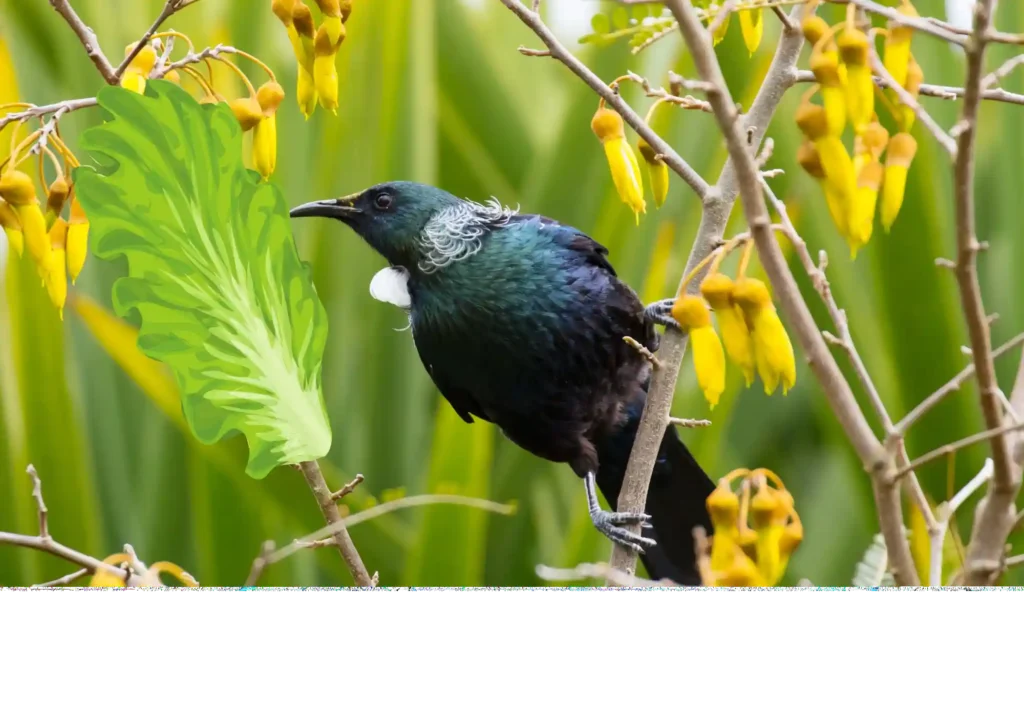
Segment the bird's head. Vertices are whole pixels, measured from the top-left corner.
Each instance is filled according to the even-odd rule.
[[[424,259],[428,248],[424,247],[422,237],[429,222],[443,212],[461,204],[462,200],[438,188],[413,182],[397,181],[375,185],[361,192],[336,199],[314,201],[292,208],[290,217],[327,217],[340,220],[351,228],[392,264],[412,269]]]

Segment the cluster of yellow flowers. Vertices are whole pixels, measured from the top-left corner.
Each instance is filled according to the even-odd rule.
[[[796,123],[806,139],[796,154],[800,165],[822,185],[830,213],[838,230],[850,246],[852,258],[871,239],[879,191],[882,195],[880,218],[885,230],[889,231],[899,212],[903,201],[908,170],[917,150],[917,144],[910,132],[916,116],[913,109],[901,103],[897,94],[891,91],[883,95],[875,86],[869,61],[871,37],[855,25],[855,6],[850,5],[846,21],[830,28],[822,18],[808,14],[802,22],[803,34],[812,46],[810,68],[818,82],[805,95],[796,114]],[[924,74],[910,52],[912,28],[893,24],[888,30],[877,29],[870,32],[885,34],[884,67],[911,97],[917,97]],[[898,132],[893,135],[881,124],[875,111],[876,91],[895,122]],[[847,123],[852,127],[854,135],[852,158],[841,138]],[[918,14],[909,0],[903,0],[898,12],[915,18]],[[811,104],[813,94],[820,94],[822,105]]]
[[[298,64],[298,74],[296,96],[303,115],[308,119],[314,111],[317,101],[325,109],[336,113],[338,105],[338,76],[336,66],[336,54],[346,36],[345,24],[352,10],[352,0],[315,0],[322,14],[320,26],[314,30],[314,21],[309,7],[300,0],[272,0],[272,11],[286,27]]]
[[[231,47],[230,54],[236,54],[255,63],[267,73],[269,79],[256,89],[242,70],[225,56],[226,50],[212,54],[210,58],[232,69],[241,79],[248,90],[248,96],[228,100],[215,88],[214,75],[209,59],[206,63],[208,77],[189,65],[181,66],[182,73],[196,83],[202,92],[200,103],[226,102],[238,120],[244,132],[253,130],[252,147],[253,165],[264,179],[269,178],[276,168],[277,145],[276,112],[284,97],[284,91],[270,68],[257,58],[243,51]],[[145,91],[146,83],[158,60],[157,51],[163,40],[183,39],[188,45],[190,54],[195,55],[195,49],[190,39],[181,33],[169,31],[156,34],[132,59],[121,78],[120,86],[141,94]],[[165,79],[181,85],[181,75],[175,68],[163,75]],[[134,42],[125,48],[125,57],[129,56],[135,48]]]
[[[24,120],[12,130],[10,153],[0,165],[0,223],[15,254],[21,257],[26,246],[51,301],[63,318],[63,307],[66,301],[68,277],[73,284],[83,269],[87,253],[89,223],[74,194],[74,189],[69,179],[69,169],[78,166],[78,161],[60,138],[56,121],[27,135],[19,142],[19,128]],[[22,167],[32,161],[33,157],[38,157],[39,186],[46,188],[43,207],[32,178]],[[31,109],[32,105],[23,102],[0,106],[0,112]],[[46,158],[52,165],[55,177],[48,185],[45,173]],[[67,220],[62,215],[65,207],[69,207]]]
[[[726,355],[742,371],[747,387],[751,386],[757,373],[760,377],[767,395],[772,395],[781,383],[784,396],[795,384],[796,373],[794,353],[791,342],[772,301],[768,287],[763,281],[745,275],[752,245],[747,239],[729,242],[698,265],[684,283],[711,262],[709,273],[700,286],[701,296],[684,294],[677,297],[671,315],[689,335],[698,384],[711,407],[715,407],[725,387]],[[726,255],[742,243],[745,248],[735,280],[720,271],[720,265]],[[721,341],[712,324],[713,310],[723,337]]]
[[[751,55],[757,50],[763,37],[763,6],[752,9],[742,9],[737,11],[739,16],[742,36],[747,49]],[[731,12],[715,28],[713,34],[713,43],[716,45],[724,39],[729,28]],[[709,27],[715,22],[716,13],[708,13],[708,20]]]
[[[698,557],[703,585],[721,587],[760,587],[777,585],[785,572],[790,557],[803,540],[803,527],[794,506],[794,499],[774,472],[764,468],[754,470],[738,469],[723,477],[706,501],[714,532],[711,538],[710,552]],[[739,493],[734,492],[731,483],[737,480],[743,481]]]

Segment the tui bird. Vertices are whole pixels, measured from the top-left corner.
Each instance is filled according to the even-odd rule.
[[[599,508],[595,484],[614,508],[646,398],[650,369],[646,360],[622,339],[629,335],[654,352],[660,339],[654,325],[676,325],[670,314],[672,299],[645,308],[635,292],[617,277],[606,248],[580,231],[543,216],[517,213],[493,200],[485,205],[461,199],[433,186],[401,181],[377,185],[355,195],[304,204],[291,210],[291,217],[329,217],[347,224],[390,263],[370,282],[373,296],[406,309],[418,354],[438,389],[466,423],[477,417],[497,424],[508,438],[531,453],[550,461],[567,463],[584,482],[590,515],[595,527],[611,540],[638,551],[652,579],[666,577],[682,584],[699,584],[691,530],[698,524],[711,530],[705,502],[714,486],[670,426],[663,440],[650,486],[645,513],[611,512]],[[624,527],[641,524],[640,536]]]

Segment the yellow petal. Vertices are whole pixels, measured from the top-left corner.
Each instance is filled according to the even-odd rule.
[[[691,328],[689,333],[697,379],[704,395],[712,409],[717,404],[725,386],[725,358],[723,348],[719,337],[711,326],[696,328]]]
[[[638,163],[634,152],[625,137],[609,139],[603,143],[615,187],[622,201],[633,210],[639,223],[639,213],[646,211],[646,205],[643,196],[643,185]]]
[[[335,54],[323,55],[318,54],[314,61],[314,83],[320,105],[325,109],[335,113],[338,106],[338,76],[335,61]]]
[[[73,285],[80,274],[85,262],[87,255],[89,223],[73,223],[68,226],[67,241],[67,255],[68,271]]]
[[[306,69],[304,65],[299,65],[298,69],[296,97],[300,109],[306,120],[310,117],[314,110],[318,100],[317,93],[312,73]]]
[[[52,251],[46,225],[45,218],[38,203],[35,202],[14,207],[21,225],[25,240],[31,255],[39,267],[45,267]]]
[[[847,65],[846,95],[847,115],[856,132],[860,132],[862,128],[872,122],[874,115],[874,86],[870,68],[866,66]]]
[[[739,11],[739,15],[742,35],[746,46],[751,55],[759,48],[763,34],[763,10],[759,8],[755,10],[743,10]]]
[[[713,44],[716,45],[720,43],[726,36],[731,18],[731,13],[729,13],[715,30],[713,34]]]
[[[146,86],[146,78],[142,73],[130,67],[122,74],[120,81],[120,86],[126,89],[139,94],[143,94]]]
[[[256,168],[265,181],[273,173],[276,166],[276,151],[277,147],[276,124],[276,114],[265,117],[256,125],[253,138],[253,159]]]
[[[771,395],[781,381],[784,396],[795,385],[795,359],[793,349],[789,338],[774,307],[769,305],[758,310],[753,315],[753,335],[756,363],[767,394]]]

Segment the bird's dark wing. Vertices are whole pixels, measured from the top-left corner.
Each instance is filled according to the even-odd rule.
[[[429,340],[424,341],[422,337],[417,337],[415,344],[422,362],[428,373],[441,394],[446,399],[462,420],[468,423],[474,423],[472,413],[487,420],[487,415],[470,393],[456,386],[445,378],[443,372],[434,370],[430,357],[431,345]]]
[[[568,248],[584,256],[589,263],[606,271],[612,276],[616,276],[615,270],[607,258],[609,253],[607,248],[582,232],[574,228],[563,225],[555,220],[541,215],[525,214],[515,217],[520,221],[538,221],[540,225],[554,229],[552,236]]]

